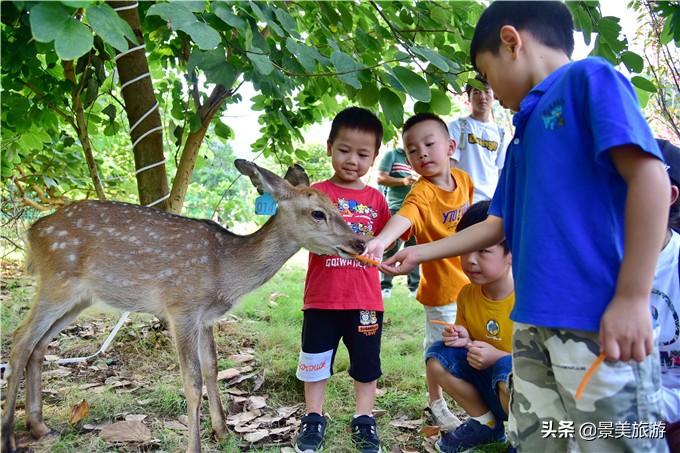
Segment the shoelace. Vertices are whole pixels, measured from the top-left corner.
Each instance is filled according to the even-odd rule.
[[[354,428],[355,433],[360,434],[364,437],[370,437],[372,441],[373,439],[376,435],[376,431],[375,426],[366,424],[367,425],[355,425]]]
[[[310,423],[305,423],[302,428],[303,433],[307,433],[313,431],[321,432],[321,423],[317,423],[309,422]]]

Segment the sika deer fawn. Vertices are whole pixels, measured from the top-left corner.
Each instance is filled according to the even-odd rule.
[[[248,161],[238,160],[234,164],[261,191],[270,193],[278,202],[278,212],[259,230],[249,236],[237,236],[212,221],[185,218],[155,209],[117,202],[83,201],[71,204],[36,222],[28,232],[29,247],[28,266],[37,276],[37,291],[30,311],[15,332],[9,360],[9,374],[2,424],[2,453],[16,450],[13,432],[15,407],[21,378],[25,368],[26,424],[33,438],[39,438],[49,431],[42,417],[41,370],[47,344],[96,298],[122,310],[148,312],[167,320],[178,352],[188,410],[189,439],[187,451],[198,452],[201,448],[199,423],[202,385],[206,385],[213,433],[220,439],[228,435],[216,381],[217,365],[212,323],[236,304],[239,298],[269,280],[294,253],[304,247],[318,254],[349,256],[362,253],[365,242],[354,234],[324,194],[308,187],[309,179],[301,167],[291,167],[284,179]]]

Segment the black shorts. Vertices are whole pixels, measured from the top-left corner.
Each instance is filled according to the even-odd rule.
[[[309,309],[304,311],[302,334],[302,349],[298,365],[297,376],[301,381],[312,382],[327,379],[332,374],[333,364],[341,337],[349,353],[350,364],[349,375],[358,382],[372,382],[381,376],[380,350],[383,316],[383,312],[364,310],[331,310]]]

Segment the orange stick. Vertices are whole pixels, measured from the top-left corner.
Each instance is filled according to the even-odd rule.
[[[598,356],[598,357],[586,372],[581,382],[576,391],[575,395],[575,399],[578,400],[580,399],[584,391],[587,384],[592,376],[600,365],[605,359],[605,354],[603,353]]]
[[[382,262],[374,260],[362,255],[356,255],[352,257],[360,262],[374,266],[378,267],[381,263]]]
[[[433,319],[435,320],[430,320],[431,323],[444,326],[447,327],[451,327],[454,325],[452,324],[444,321]]]

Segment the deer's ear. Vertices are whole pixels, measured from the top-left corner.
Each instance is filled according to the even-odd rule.
[[[271,194],[276,199],[284,199],[290,196],[292,188],[290,184],[282,178],[268,170],[264,169],[253,163],[242,159],[237,159],[234,163],[239,172],[249,177],[254,185],[260,193],[266,192]]]
[[[284,177],[284,179],[291,183],[292,185],[297,186],[309,186],[310,182],[309,178],[304,169],[300,165],[296,164],[293,166],[289,167]]]

